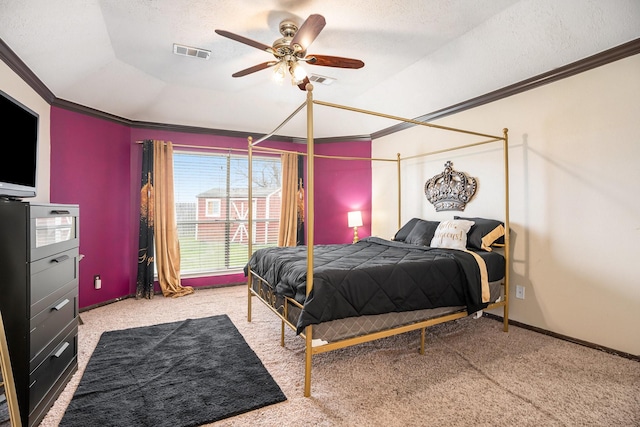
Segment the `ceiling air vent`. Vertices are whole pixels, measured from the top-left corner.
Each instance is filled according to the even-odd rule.
[[[337,80],[334,78],[312,74],[308,77],[311,82],[314,82],[325,85],[330,85]]]
[[[204,49],[187,46],[177,44],[173,44],[173,50],[174,54],[198,58],[208,60],[210,56],[211,51]]]

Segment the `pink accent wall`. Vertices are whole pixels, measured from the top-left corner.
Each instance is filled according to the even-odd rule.
[[[166,140],[181,145],[247,149],[247,139],[241,138],[131,127],[58,108],[51,108],[51,202],[80,204],[80,252],[85,257],[80,263],[80,289],[79,306],[83,308],[135,295],[137,268],[139,185],[141,169],[141,145],[134,142],[146,139]],[[366,237],[370,232],[371,194],[371,169],[369,161],[349,161],[330,159],[316,159],[316,190],[315,206],[316,244],[351,243],[353,232],[347,225],[347,211],[362,210],[364,226],[359,228],[359,237]],[[371,141],[348,141],[337,143],[316,144],[316,153],[370,158]],[[198,287],[240,283],[246,280],[243,274],[181,279],[183,285]],[[285,142],[266,142],[261,145],[299,151],[304,150],[304,145]],[[102,289],[94,290],[93,277],[96,273],[102,277]]]
[[[129,164],[130,158],[129,127],[53,107],[51,111],[51,156],[50,199],[52,203],[78,204],[80,208],[80,253],[85,257],[80,261],[79,278],[79,306],[85,307],[131,295],[131,270],[132,258],[128,242],[136,238],[131,234],[130,219],[131,202],[129,192],[131,177]],[[96,273],[100,275],[103,283],[102,289],[94,290],[93,277]]]
[[[348,227],[347,212],[358,210],[362,211],[363,226],[358,228],[358,237],[362,238],[371,235],[371,185],[372,179],[371,162],[362,160],[342,160],[317,158],[315,165],[315,244],[351,243],[353,239],[353,229]],[[371,158],[371,146],[370,141],[348,141],[339,143],[317,144],[315,150],[316,154],[365,158]]]

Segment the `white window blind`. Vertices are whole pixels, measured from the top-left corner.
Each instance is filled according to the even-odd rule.
[[[181,274],[191,276],[242,271],[248,259],[248,163],[247,156],[224,154],[201,153],[174,151],[174,186],[177,222],[181,255]],[[253,155],[253,239],[254,249],[276,245],[279,225],[281,192],[281,163],[279,157],[261,157]]]

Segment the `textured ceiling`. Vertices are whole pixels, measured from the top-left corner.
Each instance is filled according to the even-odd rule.
[[[307,72],[338,79],[331,85],[314,84],[315,99],[412,118],[456,104],[592,55],[640,37],[640,0],[309,0],[55,0],[0,0],[0,37],[57,97],[130,120],[240,131],[261,134],[270,132],[305,100],[305,93],[287,82],[279,86],[271,80],[272,69],[264,70],[236,79],[230,74],[271,59],[270,54],[215,34],[214,29],[223,29],[268,45],[279,37],[278,24],[287,17],[300,23],[312,13],[324,15],[327,24],[308,50],[312,53],[362,59],[366,66],[356,70],[307,65]],[[315,133],[318,137],[371,134],[396,123],[377,118],[340,112],[317,105]],[[212,51],[209,61],[172,54],[174,42]],[[296,137],[305,136],[304,115],[298,116],[277,133]]]

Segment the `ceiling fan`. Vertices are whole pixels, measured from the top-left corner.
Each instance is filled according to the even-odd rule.
[[[274,56],[275,60],[265,62],[234,73],[231,77],[241,77],[271,67],[275,67],[274,78],[278,81],[283,81],[288,71],[291,76],[292,84],[297,85],[301,90],[306,90],[306,85],[309,81],[306,72],[300,63],[322,66],[355,69],[362,68],[365,64],[360,60],[334,56],[307,54],[307,49],[320,33],[326,24],[325,18],[318,14],[312,14],[299,26],[291,20],[285,20],[280,23],[279,30],[282,36],[270,46],[224,30],[215,29],[215,32],[220,35],[267,52]]]

